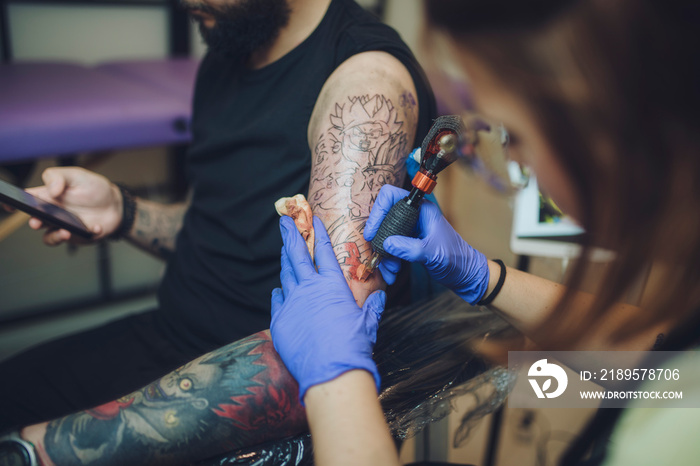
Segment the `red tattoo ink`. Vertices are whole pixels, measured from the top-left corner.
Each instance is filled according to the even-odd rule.
[[[134,398],[130,396],[129,397],[125,397],[118,400],[107,403],[92,409],[86,410],[86,413],[97,419],[104,420],[114,419],[122,409],[125,409],[132,405]]]
[[[247,394],[230,397],[232,403],[220,404],[212,411],[221,417],[231,419],[239,429],[247,431],[255,431],[260,437],[259,441],[265,441],[277,438],[281,435],[289,435],[302,431],[306,426],[305,410],[299,400],[298,385],[286,368],[276,352],[267,332],[261,332],[248,338],[258,339],[262,343],[251,350],[248,355],[261,355],[253,364],[266,367],[251,379],[251,384],[247,388]]]
[[[360,252],[355,242],[348,242],[343,245],[345,250],[349,255],[344,261],[344,265],[350,265],[349,273],[350,279],[354,280],[358,280],[357,271],[358,267],[362,264],[360,258]]]

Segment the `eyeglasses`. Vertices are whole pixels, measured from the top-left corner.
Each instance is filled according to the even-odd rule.
[[[462,117],[467,132],[460,139],[460,156],[458,160],[470,170],[484,179],[491,186],[499,192],[508,195],[513,195],[527,186],[530,176],[530,172],[528,168],[511,159],[508,155],[509,136],[507,131],[501,123],[496,123],[477,113],[467,112]]]

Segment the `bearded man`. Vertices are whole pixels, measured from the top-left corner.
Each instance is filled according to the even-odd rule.
[[[191,13],[210,49],[198,73],[193,107],[192,140],[185,165],[192,192],[186,204],[165,205],[138,198],[100,175],[78,168],[50,168],[43,173],[44,184],[31,192],[74,211],[95,234],[95,240],[122,238],[169,261],[158,294],[158,308],[34,348],[0,365],[0,430],[41,421],[97,406],[128,394],[205,353],[267,328],[270,321],[270,292],[279,285],[281,240],[274,200],[307,192],[314,212],[332,232],[332,242],[359,305],[384,284],[379,273],[360,283],[350,269],[367,259],[371,251],[361,235],[366,212],[384,182],[400,184],[404,181],[403,161],[420,136],[427,133],[434,111],[434,101],[418,64],[398,35],[350,0],[185,0],[182,5]],[[67,230],[46,230],[43,242],[53,246],[73,239]],[[34,229],[45,228],[37,218],[29,221]]]

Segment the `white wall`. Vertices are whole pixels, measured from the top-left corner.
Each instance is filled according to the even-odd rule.
[[[71,60],[89,64],[110,60],[163,57],[167,55],[168,47],[167,41],[168,29],[167,7],[146,6],[72,5],[28,4],[18,2],[9,5],[10,36],[15,60],[47,60],[56,59]],[[386,22],[399,31],[406,42],[414,51],[417,44],[420,21],[421,0],[388,0],[385,12]],[[192,56],[202,57],[207,49],[194,25],[191,36]],[[372,7],[377,0],[357,0],[364,7]]]
[[[136,6],[124,7],[100,5],[52,5],[15,3],[9,5],[8,12],[11,43],[15,60],[70,60],[88,64],[111,60],[165,57],[168,52],[168,20],[167,7]]]
[[[388,0],[385,12],[385,22],[398,31],[403,39],[410,48],[416,53],[419,39],[419,34],[422,23],[422,0]]]

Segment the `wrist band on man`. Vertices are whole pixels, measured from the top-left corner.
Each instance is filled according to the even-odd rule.
[[[0,435],[0,459],[4,459],[3,463],[25,466],[38,466],[38,461],[35,447],[33,443],[23,439],[20,436],[19,431],[13,431],[4,435]]]
[[[130,231],[134,225],[136,212],[136,200],[129,190],[123,184],[117,184],[122,197],[122,219],[119,226],[110,237],[114,239],[119,239],[125,237]]]
[[[505,280],[506,274],[506,267],[502,261],[498,259],[494,259],[493,262],[497,263],[500,268],[500,272],[498,280],[496,285],[489,295],[482,299],[476,304],[482,306],[489,305],[497,296],[501,290]]]

